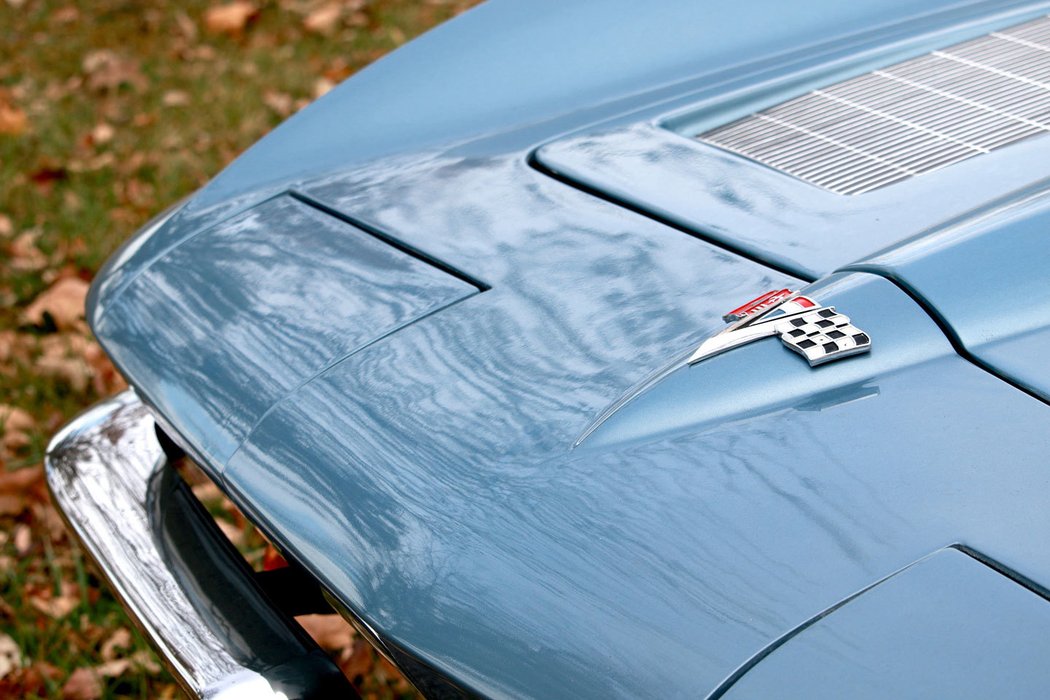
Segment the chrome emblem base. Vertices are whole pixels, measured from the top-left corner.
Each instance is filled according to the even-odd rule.
[[[788,348],[801,355],[814,367],[832,361],[870,351],[871,337],[851,323],[848,317],[836,311],[835,307],[824,307],[798,292],[783,289],[769,292],[728,313],[723,317],[730,325],[719,333],[703,342],[688,360],[690,365],[759,339],[776,335]]]

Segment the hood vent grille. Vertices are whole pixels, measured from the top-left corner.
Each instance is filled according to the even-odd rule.
[[[940,50],[815,91],[697,136],[700,141],[734,152],[831,191],[848,196],[868,192],[985,153],[1050,130],[1050,18],[1041,18]]]

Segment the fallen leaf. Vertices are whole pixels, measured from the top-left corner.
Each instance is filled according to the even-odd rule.
[[[335,83],[326,77],[320,77],[315,82],[313,88],[313,94],[315,99],[321,97],[329,92],[335,87]]]
[[[175,16],[176,24],[185,39],[191,42],[196,41],[197,37],[197,29],[196,25],[184,11],[178,11]]]
[[[85,668],[78,668],[72,673],[62,689],[62,699],[67,700],[98,700],[102,695],[103,689],[98,675],[93,669]]]
[[[116,162],[116,158],[113,153],[107,151],[87,160],[70,160],[68,169],[72,172],[88,172],[100,170],[107,167],[113,166]]]
[[[90,134],[91,140],[94,145],[102,145],[111,141],[115,134],[115,129],[109,124],[105,122],[99,122],[92,130]]]
[[[13,451],[28,445],[30,441],[29,433],[35,426],[35,421],[26,411],[9,405],[0,404],[0,443],[5,449]],[[16,474],[19,472],[12,472],[9,474]]]
[[[0,330],[0,368],[11,362],[17,355],[20,344],[20,334],[10,329]]]
[[[45,662],[36,662],[28,667],[16,670],[0,681],[0,697],[19,697],[36,696],[43,697],[49,695],[49,681],[55,681],[62,676],[62,672],[52,665]]]
[[[16,516],[25,511],[28,504],[25,499],[13,494],[0,494],[0,516]]]
[[[211,7],[204,13],[204,24],[207,31],[214,34],[223,34],[236,35],[241,33],[247,25],[258,13],[258,8],[254,3],[241,0]]]
[[[0,103],[0,134],[18,135],[26,131],[28,124],[28,119],[26,113],[18,107]]]
[[[0,679],[4,678],[14,670],[22,667],[22,655],[21,650],[16,642],[8,635],[0,633]]]
[[[294,101],[291,95],[271,90],[267,90],[263,96],[263,103],[275,112],[278,116],[285,117],[289,116],[294,110]]]
[[[153,186],[137,178],[132,178],[123,182],[118,191],[118,196],[125,202],[139,208],[152,209],[154,208],[155,191]]]
[[[59,542],[65,539],[68,535],[65,523],[62,518],[53,507],[46,503],[34,503],[32,506],[33,517],[38,529],[44,531],[47,536],[54,542]],[[46,488],[42,495],[45,499],[47,496]]]
[[[240,545],[244,543],[244,532],[239,528],[228,521],[221,519],[216,519],[216,523],[218,527],[224,534],[230,542],[236,546]]]
[[[122,675],[131,667],[132,663],[130,659],[123,658],[104,662],[94,667],[94,670],[99,676],[109,678],[118,677]]]
[[[57,9],[52,15],[52,20],[57,23],[64,24],[75,22],[80,18],[80,11],[74,6],[67,6]]]
[[[320,34],[330,34],[337,26],[342,16],[343,9],[339,3],[333,2],[329,2],[322,5],[308,14],[303,21],[303,26],[307,31]]]
[[[28,175],[30,180],[39,188],[46,193],[50,191],[56,182],[67,180],[69,172],[65,165],[51,162],[44,162]]]
[[[160,674],[163,669],[156,661],[151,653],[145,650],[140,650],[128,658],[132,661],[132,666],[153,675]]]
[[[28,231],[16,237],[7,247],[9,264],[12,269],[22,271],[33,271],[42,269],[47,266],[46,256],[36,247],[36,240],[39,235],[38,231]]]
[[[24,523],[20,523],[15,526],[13,537],[14,546],[17,553],[23,556],[29,552],[32,543],[32,539],[30,527]]]
[[[99,49],[87,53],[82,60],[82,69],[87,78],[87,87],[91,90],[97,92],[115,91],[122,86],[127,85],[139,90],[145,89],[148,83],[140,69],[138,60],[120,55],[110,49]]]
[[[193,485],[191,489],[197,499],[206,503],[222,499],[223,495],[220,489],[211,481],[205,481]]]
[[[90,340],[83,351],[83,358],[91,369],[91,379],[94,391],[99,395],[111,395],[127,388],[126,380],[116,369],[109,358],[97,343]]]
[[[289,566],[287,562],[277,549],[271,544],[267,543],[262,558],[262,567],[264,571],[269,571]]]
[[[81,335],[72,333],[45,336],[40,342],[41,354],[35,360],[33,364],[38,376],[58,380],[68,385],[76,392],[85,392],[94,377],[94,372],[86,357],[92,342]]]
[[[66,617],[78,607],[81,600],[76,587],[67,581],[63,581],[61,585],[61,591],[58,595],[54,595],[52,589],[48,588],[38,594],[28,596],[28,601],[33,608],[54,619],[61,619]]]
[[[30,467],[0,473],[0,494],[22,494],[37,486],[42,485],[44,480],[43,468],[39,465]],[[9,407],[0,406],[0,414]]]
[[[338,663],[345,675],[349,678],[366,677],[374,666],[374,653],[369,644],[361,639],[354,641],[353,648],[340,655]]]
[[[45,315],[50,317],[58,329],[65,330],[79,327],[79,322],[83,319],[85,299],[90,285],[78,277],[67,277],[58,281],[47,290],[39,295],[24,311],[23,318],[25,322],[37,326],[46,324]]]
[[[47,498],[42,467],[38,465],[9,472],[0,472],[0,515],[12,516],[21,514],[29,508],[34,501],[41,502]]]
[[[130,649],[132,645],[132,635],[129,629],[122,627],[114,631],[102,644],[100,650],[100,654],[103,660],[107,661],[111,661],[121,656],[123,651]]]
[[[190,103],[190,95],[184,91],[178,90],[169,90],[162,96],[162,104],[169,107],[184,106]]]
[[[61,619],[69,615],[79,604],[79,598],[67,598],[63,597],[49,598],[30,597],[28,600],[31,606],[40,612],[54,619]]]
[[[296,619],[321,648],[330,651],[339,650],[350,646],[356,634],[351,625],[338,615],[331,614],[327,615],[312,614],[296,617]]]

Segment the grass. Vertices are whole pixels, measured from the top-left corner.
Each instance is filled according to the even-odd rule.
[[[234,157],[294,111],[331,86],[426,29],[466,8],[473,0],[283,0],[257,3],[243,27],[214,32],[213,4],[194,0],[98,0],[73,4],[43,0],[0,0],[0,476],[0,563],[0,696],[89,698],[170,697],[178,692],[91,566],[66,535],[38,476],[48,436],[78,411],[123,386],[90,339],[82,322],[53,313],[35,321],[25,315],[33,302],[63,279],[88,281],[117,246],[155,213],[198,188]],[[406,689],[381,662],[360,664],[359,685],[372,697],[395,697]],[[208,506],[237,528],[251,528],[220,502]],[[259,559],[259,543],[248,532],[247,554]]]

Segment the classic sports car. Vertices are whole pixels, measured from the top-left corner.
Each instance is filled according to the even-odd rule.
[[[352,691],[289,616],[328,605],[347,617],[429,697],[1048,697],[1050,689],[1050,369],[1050,3],[746,0],[725,5],[674,0],[493,1],[403,47],[289,120],[190,199],[149,225],[112,258],[93,286],[88,312],[94,331],[133,389],[85,413],[56,437],[48,456],[49,483],[72,528],[190,693],[203,697],[329,697]],[[199,464],[285,555],[289,568],[253,576],[169,465],[182,451]]]

